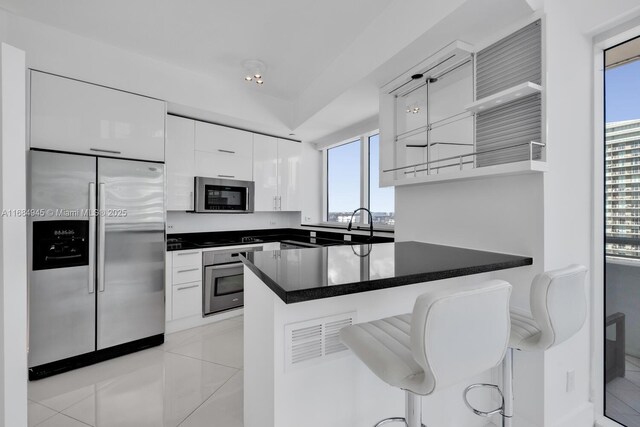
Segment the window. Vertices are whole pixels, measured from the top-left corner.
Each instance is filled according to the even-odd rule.
[[[353,211],[360,207],[366,207],[371,211],[374,225],[378,227],[393,226],[395,222],[394,213],[394,187],[380,188],[379,183],[379,134],[375,132],[336,146],[326,149],[326,221],[332,223],[347,223],[350,219]],[[353,219],[355,223],[368,224],[368,215],[364,212]]]
[[[327,204],[328,210],[327,217],[327,221],[332,222],[348,222],[353,211],[360,206],[360,178],[361,174],[360,155],[360,139],[327,150]]]

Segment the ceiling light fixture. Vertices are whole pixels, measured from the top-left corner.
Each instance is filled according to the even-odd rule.
[[[265,63],[256,59],[251,60],[245,60],[242,64],[246,72],[245,81],[249,82],[253,81],[259,85],[263,85],[264,83],[263,73],[265,72],[267,68]]]

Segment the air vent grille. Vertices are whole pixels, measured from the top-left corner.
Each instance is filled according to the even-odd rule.
[[[290,368],[324,360],[341,355],[348,348],[340,342],[339,335],[339,331],[344,327],[352,325],[355,321],[356,312],[351,312],[323,318],[285,325],[286,353],[286,367]]]

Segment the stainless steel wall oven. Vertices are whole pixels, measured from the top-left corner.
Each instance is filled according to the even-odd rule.
[[[203,252],[203,272],[204,278],[203,285],[203,316],[207,316],[218,312],[240,307],[244,304],[243,296],[244,288],[243,264],[240,258],[240,254],[252,251],[261,251],[263,246],[253,246],[229,250],[207,251]]]

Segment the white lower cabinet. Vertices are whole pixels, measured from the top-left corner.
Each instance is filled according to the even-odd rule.
[[[170,321],[192,316],[202,316],[202,250],[182,250],[182,251],[167,252],[166,273],[166,320]]]
[[[202,314],[202,280],[198,281],[176,285],[172,286],[172,319],[174,320],[186,317]]]
[[[179,284],[195,282],[195,281],[202,280],[202,268],[198,264],[198,266],[174,267],[173,271],[172,280],[173,286],[179,285]]]

